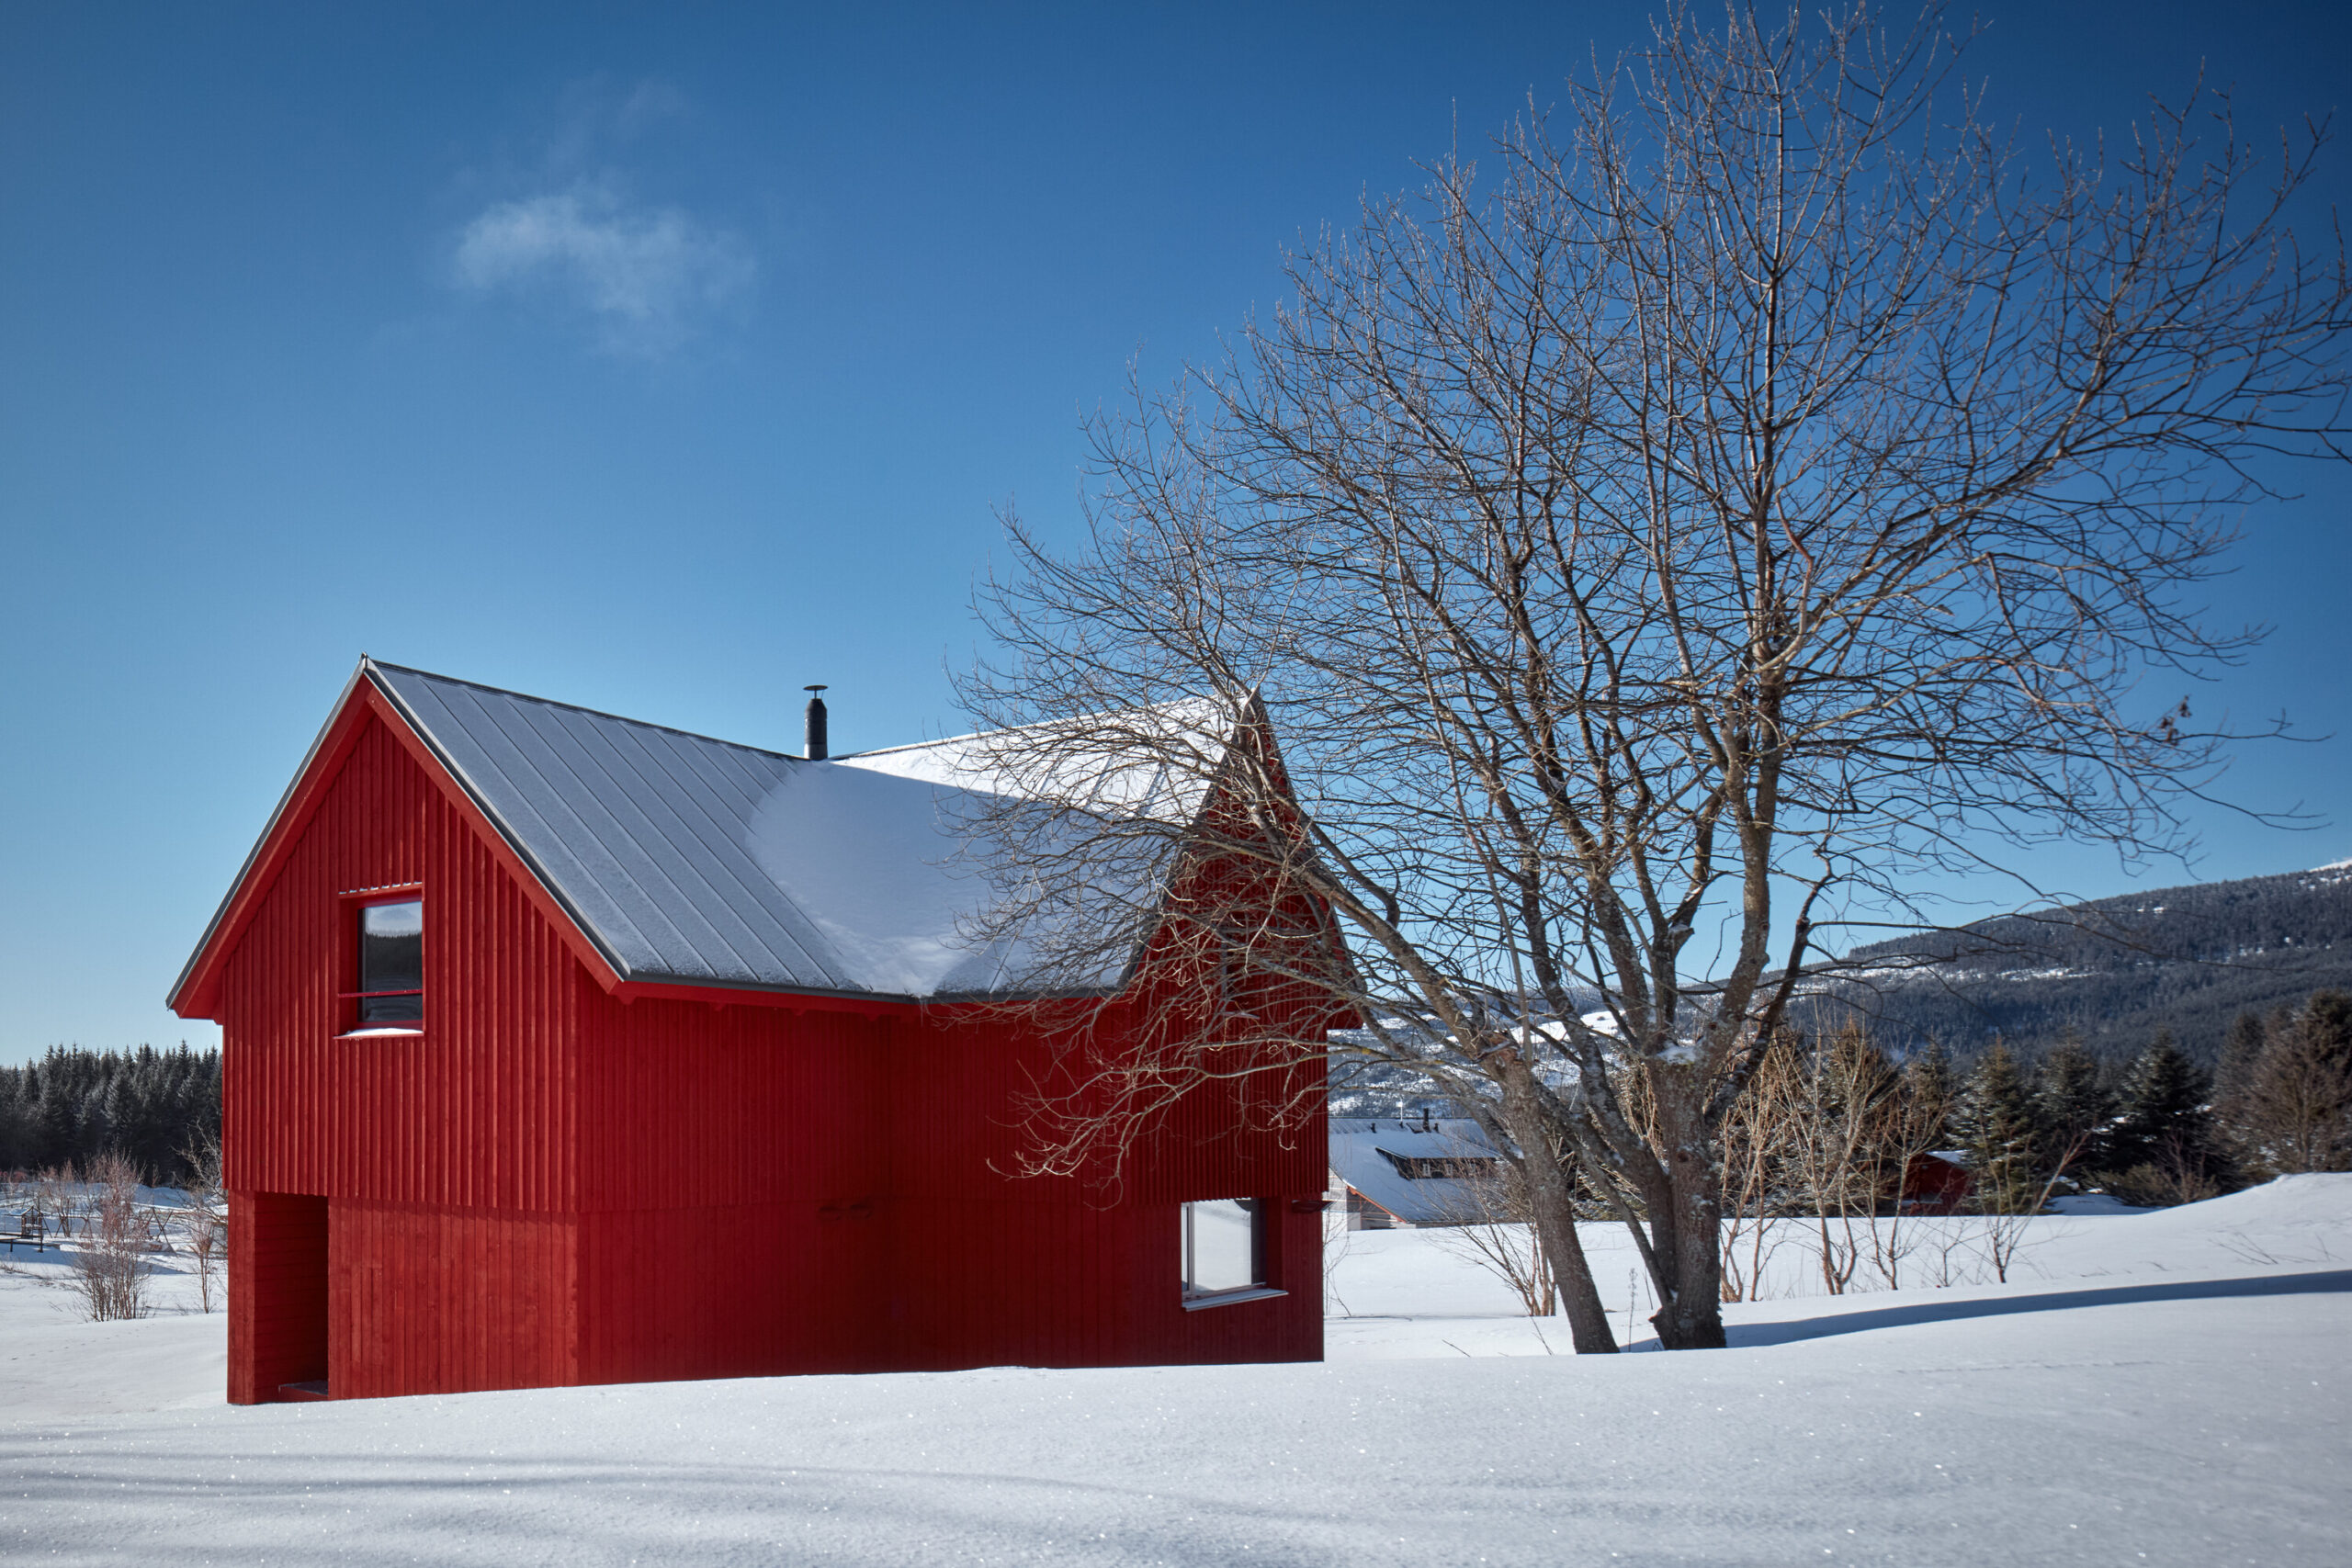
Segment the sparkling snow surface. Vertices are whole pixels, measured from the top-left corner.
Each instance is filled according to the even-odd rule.
[[[1326,1365],[810,1378],[549,1391],[238,1409],[220,1405],[220,1317],[75,1325],[54,1290],[0,1277],[0,1561],[69,1563],[2322,1563],[2352,1558],[2352,1178],[2315,1176],[2168,1212],[2041,1219],[2009,1285],[1770,1300],[1731,1307],[1735,1348],[1703,1355],[1551,1356],[1498,1285],[1423,1232],[1355,1233],[1333,1272],[1351,1316],[1334,1316]],[[1609,1296],[1623,1249],[1594,1226],[1595,1271]],[[1804,1270],[1785,1247],[1775,1287],[1795,1288]]]

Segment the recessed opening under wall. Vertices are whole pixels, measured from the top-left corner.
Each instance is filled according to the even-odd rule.
[[[326,1398],[329,1371],[329,1201],[325,1197],[263,1192],[254,1196],[249,1211],[252,1267],[241,1287],[253,1294],[248,1304],[257,1393],[264,1401]]]

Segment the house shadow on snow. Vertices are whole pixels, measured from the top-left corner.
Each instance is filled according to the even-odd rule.
[[[1879,1329],[1976,1318],[2154,1302],[2352,1292],[2352,1269],[2258,1278],[2171,1281],[2090,1289],[2041,1292],[2033,1294],[1964,1301],[1918,1303],[1792,1321],[1726,1325],[1731,1348],[1764,1347]]]

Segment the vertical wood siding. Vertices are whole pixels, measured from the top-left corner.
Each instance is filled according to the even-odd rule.
[[[568,1210],[575,1206],[570,1003],[579,965],[492,857],[481,825],[434,786],[381,724],[370,723],[245,932],[225,974],[220,1021],[231,1047],[224,1061],[224,1134],[232,1190],[303,1192],[343,1198],[506,1210]],[[344,1006],[335,994],[352,988],[353,941],[346,891],[420,883],[424,902],[424,1021],[421,1036],[339,1039]]]
[[[594,1381],[866,1370],[884,1361],[870,1306],[879,1261],[875,1208],[888,1188],[889,1136],[881,1111],[889,1077],[889,1023],[850,1013],[659,999],[619,1003],[582,976],[574,999],[581,1078],[582,1190],[588,1247],[582,1295],[586,1362]]]
[[[276,1399],[279,1385],[329,1377],[329,1219],[327,1201],[316,1197],[274,1193],[232,1194],[230,1206],[229,1400],[249,1404]]]
[[[1320,1119],[1290,1142],[1233,1132],[1230,1085],[1189,1096],[1108,1181],[1013,1177],[1025,1095],[1054,1070],[1051,1046],[1020,1014],[978,1012],[904,1029],[892,1111],[897,1168],[889,1312],[900,1327],[903,1365],[938,1369],[996,1364],[1114,1365],[1321,1359],[1320,1213],[1292,1211],[1317,1200],[1328,1178]],[[1179,1203],[1233,1196],[1268,1199],[1277,1227],[1271,1258],[1284,1297],[1185,1313],[1181,1297]],[[1104,1048],[1115,1049],[1121,1021],[1104,1021]]]
[[[580,1382],[577,1339],[578,1224],[570,1216],[339,1200],[331,1204],[330,1382],[335,1398],[563,1385]]]

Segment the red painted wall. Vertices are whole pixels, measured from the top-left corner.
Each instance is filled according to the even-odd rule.
[[[226,964],[219,1015],[234,1060],[224,1058],[224,1144],[229,1188],[494,1209],[565,1210],[577,1205],[573,1023],[570,1010],[581,967],[492,856],[479,819],[440,793],[380,721],[369,720]],[[356,942],[348,891],[407,884],[422,884],[425,904],[426,1019],[422,1038],[336,1039],[347,1024],[335,993],[355,988]]]
[[[1321,1354],[1319,1218],[1293,1209],[1323,1188],[1320,1122],[1292,1142],[1230,1135],[1232,1108],[1204,1093],[1173,1117],[1116,1188],[1009,1177],[1022,1090],[1052,1064],[1046,1044],[1012,1015],[888,1006],[613,996],[518,875],[492,831],[381,716],[368,716],[317,764],[330,771],[220,964],[217,1011],[225,1032],[224,1130],[232,1201],[231,1399],[248,1403],[314,1376],[322,1347],[335,1397],[617,1381],[1004,1364],[1072,1365],[1314,1359]],[[425,1019],[419,1037],[339,1039],[353,947],[347,894],[418,884],[425,904]],[[1277,1199],[1282,1298],[1185,1313],[1178,1292],[1177,1202],[1237,1195]]]
[[[576,1300],[581,1226],[572,1215],[526,1212],[495,1212],[337,1199],[330,1204],[330,1390],[338,1398],[570,1384],[581,1382]]]
[[[281,1193],[232,1193],[230,1206],[229,1400],[244,1404],[271,1399],[280,1385],[328,1378],[328,1202],[321,1198]]]

